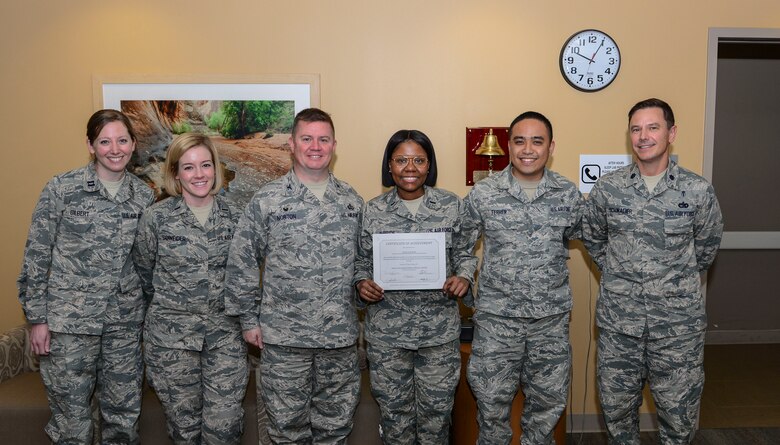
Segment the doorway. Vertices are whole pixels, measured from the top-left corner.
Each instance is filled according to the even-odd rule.
[[[700,422],[702,428],[766,426],[780,427],[780,287],[777,282],[780,265],[780,198],[778,180],[780,173],[780,29],[752,29],[714,28],[709,30],[707,88],[704,143],[704,174],[714,185],[724,216],[724,237],[718,257],[709,272],[706,284],[708,328],[705,350],[705,369],[707,373]]]

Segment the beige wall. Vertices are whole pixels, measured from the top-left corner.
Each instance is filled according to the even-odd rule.
[[[361,0],[295,1],[242,0],[206,1],[181,0],[71,1],[30,0],[4,3],[0,27],[0,123],[3,160],[7,170],[2,195],[5,218],[0,236],[0,330],[23,322],[14,283],[18,271],[30,215],[40,189],[53,174],[82,165],[85,161],[84,125],[92,110],[92,76],[149,74],[174,75],[285,73],[318,73],[321,77],[321,104],[336,120],[339,157],[334,170],[368,199],[381,192],[378,163],[385,143],[392,131],[410,126],[425,131],[437,146],[440,173],[439,186],[464,195],[465,126],[506,125],[518,113],[532,108],[548,115],[555,127],[556,150],[551,167],[576,181],[579,153],[627,153],[626,110],[637,100],[659,95],[674,105],[680,130],[674,148],[684,166],[701,172],[702,156],[707,32],[709,27],[780,28],[780,3],[774,0],[618,2],[599,0],[576,4],[566,0],[528,1],[402,0],[387,2]],[[561,79],[557,59],[562,44],[574,31],[594,27],[608,32],[620,45],[624,65],[614,85],[597,94],[575,92]],[[575,305],[571,327],[574,356],[573,405],[575,413],[596,413],[592,349],[588,376],[584,375],[591,323],[588,313],[589,301],[596,301],[597,285],[580,250],[572,250],[571,268]],[[584,381],[588,380],[588,400],[583,404]]]

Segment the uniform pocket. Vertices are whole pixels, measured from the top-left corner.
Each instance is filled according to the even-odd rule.
[[[693,242],[693,218],[682,217],[680,218],[670,218],[664,220],[664,231],[666,248],[675,251],[681,250]]]
[[[607,220],[608,230],[611,232],[633,232],[636,228],[635,216],[629,213],[618,213],[616,212],[607,214]]]
[[[140,281],[140,277],[135,273],[131,273],[121,278],[119,283],[121,292],[126,293],[131,292],[137,289],[140,289],[141,284]]]
[[[85,233],[90,231],[93,226],[93,221],[85,219],[80,219],[68,218],[66,217],[61,220],[62,231],[68,233]]]

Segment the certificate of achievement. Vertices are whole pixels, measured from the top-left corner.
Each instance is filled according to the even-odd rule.
[[[443,232],[437,233],[397,233],[373,234],[373,249],[374,281],[385,290],[441,289],[446,279],[446,238]]]

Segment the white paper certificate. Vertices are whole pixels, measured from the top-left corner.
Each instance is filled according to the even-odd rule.
[[[443,232],[436,233],[399,233],[373,234],[373,249],[374,281],[385,290],[437,289],[441,289],[446,279],[446,238]]]

